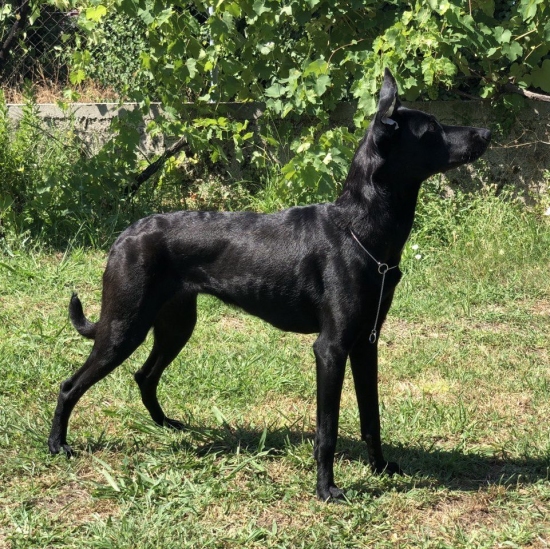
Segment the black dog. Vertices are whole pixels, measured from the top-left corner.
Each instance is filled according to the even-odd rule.
[[[350,357],[360,414],[362,440],[366,441],[371,467],[377,472],[400,472],[397,464],[385,461],[381,449],[377,377],[377,339],[401,275],[398,267],[403,247],[411,230],[420,183],[430,176],[475,160],[487,149],[491,135],[489,130],[469,127],[443,126],[432,116],[400,106],[395,80],[386,69],[377,112],[353,160],[343,191],[334,203],[291,208],[276,214],[200,212],[183,212],[154,215],[138,221],[123,232],[112,247],[103,279],[102,307],[98,323],[86,320],[79,299],[73,294],[69,309],[72,322],[79,333],[96,341],[83,367],[62,383],[49,440],[49,451],[72,453],[66,441],[68,421],[74,407],[84,393],[131,355],[153,327],[154,343],[150,356],[135,376],[144,404],[156,423],[180,429],[185,425],[166,417],[155,395],[161,374],[187,342],[195,326],[197,293],[211,294],[265,320],[282,330],[304,333],[320,333],[313,346],[317,372],[317,421],[314,453],[317,464],[317,495],[324,500],[342,497],[342,491],[334,484],[333,462],[337,438],[340,400],[346,362]]]

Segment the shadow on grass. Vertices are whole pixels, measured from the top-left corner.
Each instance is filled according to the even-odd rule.
[[[478,452],[464,452],[459,449],[440,449],[435,447],[383,445],[386,459],[398,462],[406,475],[394,483],[392,489],[404,491],[425,486],[441,485],[451,489],[467,491],[477,491],[493,485],[511,486],[532,484],[550,478],[550,457],[526,457],[521,458],[483,454]],[[155,447],[155,439],[172,452],[182,451],[195,453],[199,458],[214,454],[237,454],[251,456],[258,455],[258,459],[282,457],[290,453],[300,456],[314,467],[312,456],[314,433],[293,427],[259,429],[248,425],[234,427],[224,423],[214,427],[188,424],[179,436],[166,436],[170,431],[156,426],[145,416],[120,426],[139,431],[143,436],[133,439],[132,452],[139,451],[149,452],[162,451]],[[344,462],[360,462],[366,465],[368,461],[365,443],[345,435],[339,437],[336,458]],[[88,440],[86,451],[93,453],[104,451],[125,453],[130,451],[127,438],[100,437],[95,440]],[[347,490],[372,493],[382,489],[375,487],[367,480],[342,487]]]
[[[420,446],[400,446],[384,445],[384,453],[387,460],[398,462],[405,473],[402,484],[402,489],[437,484],[453,489],[473,491],[493,485],[523,485],[550,479],[550,459],[546,457],[527,457],[518,458],[485,454],[473,452],[464,452],[459,449],[424,448]],[[313,450],[314,433],[286,428],[276,428],[261,430],[246,426],[234,428],[225,424],[216,428],[189,426],[185,438],[175,443],[186,450],[192,449],[200,456],[216,453],[230,454],[239,452],[251,455],[262,452],[274,457],[284,455],[290,449],[296,450],[298,446],[307,445]],[[341,436],[338,441],[336,458],[345,461],[368,463],[365,443],[357,439]],[[347,486],[357,491],[371,491],[370,487],[366,485]]]
[[[489,485],[502,485],[506,486],[531,484],[543,480],[548,480],[550,473],[550,462],[548,458],[526,456],[520,458],[508,456],[498,456],[473,452],[464,452],[459,449],[446,450],[431,447],[427,449],[419,446],[408,447],[388,447],[386,451],[388,458],[399,462],[408,475],[434,478],[439,483],[452,489],[469,490],[478,490]]]

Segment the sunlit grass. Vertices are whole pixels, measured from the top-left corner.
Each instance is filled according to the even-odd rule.
[[[104,381],[93,387],[75,408],[68,437],[79,455],[73,460],[48,456],[46,442],[60,382],[85,361],[91,345],[75,333],[66,319],[70,291],[77,289],[89,316],[97,317],[105,252],[71,249],[66,255],[15,244],[0,257],[0,547],[451,547],[546,546],[550,541],[550,428],[550,226],[523,208],[489,196],[478,196],[454,206],[428,196],[422,206],[426,221],[416,229],[405,251],[402,267],[405,273],[380,341],[380,380],[383,438],[388,458],[399,461],[406,475],[392,478],[371,475],[359,434],[358,416],[350,374],[346,378],[342,403],[340,436],[335,472],[350,501],[343,505],[323,505],[314,497],[315,469],[312,456],[315,410],[315,379],[311,336],[287,335],[208,297],[201,298],[198,327],[187,347],[164,374],[159,396],[169,415],[189,423],[189,431],[177,433],[155,427],[143,408],[132,375],[146,359],[150,341]]]

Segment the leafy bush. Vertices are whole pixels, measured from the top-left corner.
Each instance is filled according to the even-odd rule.
[[[10,120],[4,98],[0,94],[0,237],[9,231],[19,234],[27,232],[51,243],[62,243],[72,239],[78,234],[85,234],[89,241],[99,244],[121,225],[129,222],[138,206],[124,197],[122,193],[129,167],[135,165],[128,160],[135,155],[135,142],[127,140],[132,154],[125,154],[121,147],[110,141],[95,157],[90,157],[86,147],[79,138],[72,124],[63,129],[50,129],[37,115],[37,108],[32,94],[28,90],[21,118],[16,124]],[[148,197],[144,196],[140,205],[144,211]]]
[[[125,139],[111,139],[95,154],[91,155],[87,146],[79,137],[72,121],[65,128],[52,129],[38,117],[34,96],[28,88],[21,118],[16,123],[9,119],[7,105],[0,91],[0,238],[27,234],[50,244],[63,246],[70,241],[84,242],[99,246],[111,243],[115,233],[124,228],[131,222],[152,212],[178,209],[183,207],[197,209],[241,208],[250,203],[250,194],[244,185],[223,185],[223,179],[214,173],[204,174],[205,167],[196,157],[181,163],[172,158],[161,176],[153,178],[153,184],[134,197],[129,190],[137,175],[147,163],[138,156],[140,114],[131,111],[114,121],[113,130]]]
[[[78,192],[68,183],[75,154],[80,155],[78,141],[72,133],[53,132],[42,127],[42,121],[38,118],[33,97],[27,89],[27,98],[22,110],[22,118],[15,125],[9,118],[3,94],[0,95],[0,235],[7,230],[22,232],[29,230],[36,232],[55,227],[72,213],[67,209],[71,203],[75,203]]]
[[[140,18],[129,16],[125,14],[111,11],[107,14],[102,22],[101,33],[96,34],[93,41],[88,42],[84,40],[83,47],[78,48],[76,55],[77,62],[86,62],[86,77],[106,88],[113,89],[122,97],[131,97],[134,89],[139,89],[141,94],[147,93],[153,100],[157,100],[154,87],[147,72],[141,70],[140,54],[147,48],[145,36],[148,28]],[[75,71],[71,76],[71,83],[80,84],[84,76],[83,71]],[[87,11],[91,17],[94,12]]]
[[[142,109],[114,122],[115,137],[92,159],[70,131],[48,140],[28,105],[26,117],[12,137],[9,122],[3,120],[3,155],[8,155],[2,187],[3,224],[66,236],[81,226],[114,230],[140,213],[185,204],[213,206],[227,192],[216,193],[207,177],[193,188],[183,181],[176,184],[199,197],[194,201],[173,191],[178,172],[173,161],[151,185],[143,186],[137,198],[130,199],[126,190],[142,167],[137,126],[154,99],[161,99],[165,116],[148,126],[150,134],[185,136],[198,157],[229,171],[231,165],[251,158],[246,180],[228,191],[232,208],[249,201],[249,189],[256,191],[255,206],[261,209],[331,199],[339,192],[358,142],[374,109],[382,71],[387,66],[394,70],[404,99],[445,98],[457,92],[496,98],[509,83],[550,92],[548,80],[550,41],[549,4],[540,0],[494,1],[431,0],[427,2],[315,0],[243,0],[217,3],[215,7],[185,0],[166,5],[148,0],[115,0],[113,4],[94,2],[81,10],[79,25],[87,34],[86,46],[75,54],[71,77],[75,84],[90,76],[110,82],[137,100]],[[227,115],[221,102],[263,100],[267,109],[253,129]],[[336,127],[330,117],[339,103],[350,100],[358,104],[352,127]],[[192,114],[184,103],[195,101]]]
[[[268,120],[285,119],[294,124],[295,134],[285,146],[293,153],[283,170],[279,187],[282,201],[320,200],[337,192],[356,144],[357,136],[364,130],[373,111],[383,68],[393,68],[405,100],[445,98],[458,93],[496,99],[510,84],[550,92],[550,4],[541,0],[509,0],[497,3],[492,0],[438,0],[406,2],[395,0],[381,3],[370,0],[251,0],[219,2],[214,6],[183,0],[169,5],[148,0],[136,2],[117,0],[111,8],[99,3],[82,12],[81,25],[100,41],[104,39],[114,11],[146,27],[138,42],[142,76],[132,85],[133,95],[147,109],[152,98],[160,98],[168,116],[157,124],[156,130],[172,135],[186,135],[200,154],[212,154],[213,159],[224,160],[206,134],[214,130],[237,139],[236,154],[241,147],[258,146],[247,132],[246,138],[222,116],[212,116],[219,103],[227,101],[265,101]],[[353,128],[335,130],[329,123],[330,115],[341,101],[358,101]],[[92,56],[82,52],[74,68],[80,80],[97,65]],[[188,100],[195,101],[196,115],[191,120],[181,106]],[[259,124],[261,140],[269,141],[269,125]],[[300,127],[295,115],[311,117],[311,124]],[[154,82],[154,94],[148,85],[141,82]],[[263,160],[261,153],[253,158]]]

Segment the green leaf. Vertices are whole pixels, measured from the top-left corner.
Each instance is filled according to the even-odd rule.
[[[330,76],[326,75],[322,75],[317,78],[317,79],[315,83],[315,90],[318,96],[322,96],[326,91],[330,85],[331,84],[331,80]]]
[[[269,42],[264,44],[259,44],[258,47],[259,50],[262,55],[268,55],[273,52],[273,51],[275,47],[275,43],[273,42]]]
[[[32,12],[29,18],[29,21],[30,25],[34,25],[34,24],[41,14],[39,7],[35,7]]]
[[[476,33],[475,25],[475,21],[472,16],[468,15],[466,15],[462,17],[461,16],[460,21],[464,27],[472,33]]]
[[[521,0],[521,11],[522,15],[527,22],[536,16],[539,4],[541,4],[544,0]]]
[[[270,11],[270,8],[265,6],[265,0],[255,0],[254,4],[253,5],[253,9],[256,14],[260,16],[262,14]]]
[[[328,71],[328,63],[323,59],[317,59],[307,64],[303,72],[303,77],[306,77],[310,75],[318,76],[321,75],[325,75]]]
[[[148,25],[150,25],[155,21],[155,17],[154,16],[149,10],[150,9],[138,9],[138,15],[143,22]]]
[[[509,44],[505,44],[502,49],[503,54],[512,62],[516,61],[523,53],[523,49],[519,43],[514,41]]]
[[[532,71],[532,85],[539,88],[545,92],[550,93],[550,59],[546,59],[542,64],[542,66]]]
[[[292,6],[288,5],[290,6],[285,6],[281,7],[281,9],[279,13],[282,15],[292,16]]]
[[[268,99],[266,103],[266,107],[270,110],[277,114],[281,115],[283,112],[283,103],[281,99]]]
[[[283,86],[279,83],[276,83],[271,86],[265,90],[265,96],[272,98],[277,98],[283,96],[287,90],[287,88]]]
[[[144,52],[140,52],[140,58],[143,68],[149,70],[152,68],[152,61],[151,57],[148,53]]]
[[[86,74],[83,69],[78,69],[77,71],[71,72],[69,77],[71,84],[76,85],[78,85],[82,83],[86,78]]]
[[[517,78],[521,77],[526,72],[526,68],[525,65],[517,63],[513,63],[510,67],[509,72],[510,76]]]
[[[229,3],[224,6],[226,11],[234,17],[237,18],[241,17],[241,12],[242,14],[241,8],[237,2],[232,2],[230,3]]]
[[[192,80],[198,72],[196,68],[197,62],[197,60],[190,58],[186,60],[185,64],[189,72],[189,75]]]
[[[494,30],[494,35],[497,42],[501,44],[508,43],[509,43],[511,38],[511,31],[502,27],[496,27]]]
[[[489,17],[493,17],[495,9],[495,1],[493,0],[478,0],[477,3],[480,8],[484,13],[486,15]]]
[[[161,11],[156,18],[157,25],[161,25],[165,23],[169,20],[172,15],[173,11],[171,7]]]
[[[107,8],[103,5],[99,4],[99,5],[87,8],[85,12],[87,19],[96,22],[100,22],[103,17],[107,14]]]

